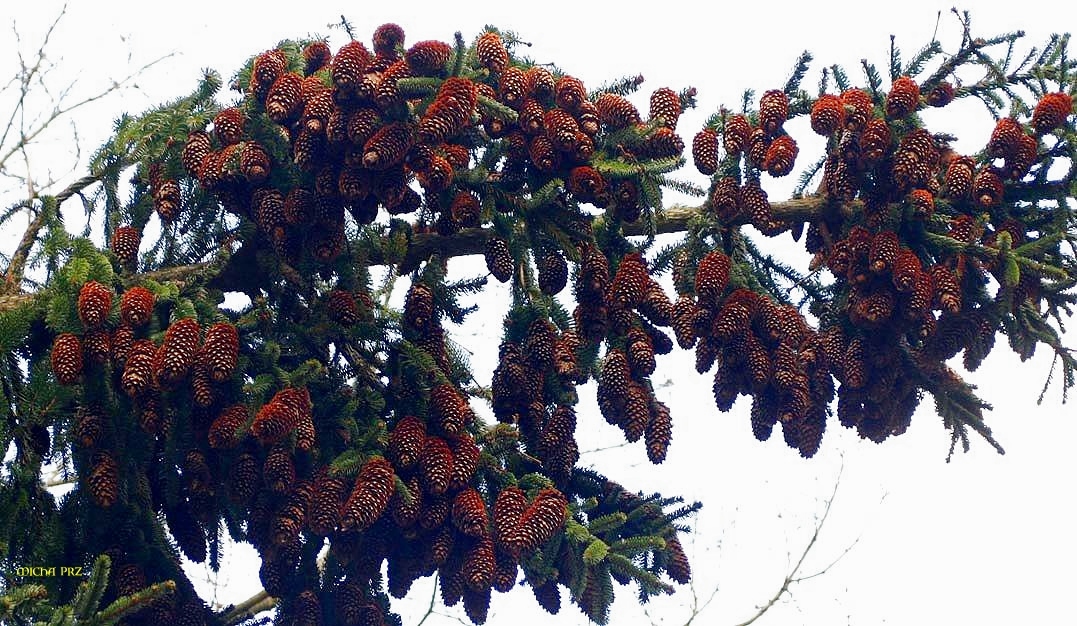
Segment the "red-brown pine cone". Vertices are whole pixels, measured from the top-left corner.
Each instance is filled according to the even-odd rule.
[[[93,406],[80,406],[76,413],[76,419],[73,434],[75,441],[84,448],[93,448],[101,443],[105,429],[105,420],[99,407]]]
[[[270,445],[282,441],[294,431],[300,422],[305,408],[302,398],[292,397],[303,393],[293,389],[286,389],[277,393],[270,402],[263,405],[257,414],[251,426],[251,433],[264,445]]]
[[[141,232],[133,227],[127,226],[122,226],[115,229],[111,241],[110,248],[122,265],[132,268],[137,260],[137,256],[141,240]]]
[[[889,271],[893,266],[897,258],[900,245],[897,234],[893,231],[888,230],[884,230],[879,232],[874,236],[868,256],[868,260],[871,270],[876,273],[884,273]]]
[[[422,332],[437,323],[433,292],[428,285],[416,282],[412,284],[406,296],[403,317],[405,324],[414,329]]]
[[[992,132],[987,148],[989,156],[993,158],[1005,158],[1011,156],[1018,147],[1020,139],[1024,132],[1020,124],[1013,117],[1006,117],[998,120]]]
[[[1009,178],[1013,180],[1019,180],[1025,176],[1035,162],[1038,156],[1038,142],[1033,136],[1023,133],[1019,137],[1017,145],[1010,157],[1006,159],[1006,169]]]
[[[600,95],[594,102],[600,121],[611,130],[617,130],[641,123],[641,119],[638,111],[632,103],[622,96],[607,92]]]
[[[665,567],[667,574],[676,582],[680,584],[688,584],[691,580],[691,570],[688,559],[680,542],[678,537],[674,535],[666,540],[666,552],[668,556],[668,560]]]
[[[685,147],[683,139],[672,130],[665,127],[659,127],[649,136],[639,152],[640,158],[661,159],[681,156]]]
[[[154,376],[160,386],[169,387],[174,385],[186,377],[195,360],[196,353],[199,347],[200,331],[199,324],[195,318],[184,318],[172,323],[166,331],[164,339],[154,358]]]
[[[889,127],[885,120],[877,118],[869,120],[860,135],[859,144],[861,156],[866,163],[876,163],[889,153],[891,144],[892,135]]]
[[[788,98],[782,90],[768,90],[761,96],[759,108],[759,124],[766,134],[772,136],[776,135],[788,117],[789,109],[789,103]]]
[[[313,491],[311,483],[303,481],[294,485],[284,504],[273,519],[271,533],[273,543],[279,546],[290,545],[295,543],[306,521],[307,515],[313,496]]]
[[[578,78],[569,75],[565,75],[556,80],[554,87],[554,96],[557,107],[573,112],[577,111],[582,104],[587,101],[587,92],[585,86]]]
[[[476,471],[481,457],[481,451],[473,438],[468,433],[464,433],[452,441],[451,449],[453,456],[453,466],[449,486],[449,490],[457,490],[465,488],[470,482]]]
[[[125,291],[121,299],[120,310],[120,315],[122,323],[130,327],[139,327],[147,323],[152,315],[156,297],[146,288],[136,286]]]
[[[400,26],[394,23],[385,23],[376,28],[372,36],[372,43],[375,54],[382,57],[387,57],[395,59],[399,57],[399,53],[398,49],[403,47],[405,39],[405,32]]]
[[[246,121],[245,116],[239,108],[231,107],[222,110],[216,115],[213,121],[213,131],[218,143],[223,147],[237,143],[242,139]]]
[[[780,177],[788,175],[792,170],[799,150],[794,139],[788,135],[781,135],[771,142],[763,159],[762,166],[771,176]]]
[[[246,141],[239,144],[239,172],[248,183],[255,185],[262,183],[268,178],[271,166],[270,156],[262,145],[254,141]]]
[[[248,453],[244,453],[239,456],[231,466],[227,485],[229,498],[235,502],[240,503],[248,501],[254,494],[258,486],[260,477],[257,462],[254,456]]]
[[[359,89],[372,56],[370,52],[362,42],[353,39],[339,49],[330,64],[330,71],[333,82],[337,88],[349,92],[353,92]]]
[[[726,120],[724,125],[723,144],[726,153],[731,156],[737,156],[748,145],[748,141],[752,131],[751,125],[747,118],[743,115],[734,115]]]
[[[1073,101],[1072,96],[1063,92],[1053,92],[1044,95],[1034,109],[1031,120],[1031,125],[1037,134],[1042,135],[1049,133],[1064,124],[1066,119],[1073,111]]]
[[[933,194],[929,190],[923,189],[915,189],[908,194],[908,200],[913,208],[913,217],[920,220],[927,220],[933,215],[935,206]]]
[[[342,325],[347,326],[353,325],[359,321],[359,310],[354,298],[351,293],[345,290],[336,289],[329,293],[327,300],[327,306],[330,319]]]
[[[952,102],[955,96],[955,91],[953,85],[947,81],[940,81],[937,85],[930,90],[925,96],[925,100],[928,105],[934,107],[942,107]]]
[[[475,46],[476,58],[481,65],[495,74],[503,72],[508,67],[509,61],[509,55],[501,38],[496,32],[485,32],[478,40]]]
[[[112,305],[112,290],[102,284],[95,281],[87,281],[80,290],[77,306],[78,314],[85,328],[92,329],[101,327],[107,320]]]
[[[304,47],[302,51],[302,55],[305,63],[304,73],[309,76],[328,66],[332,60],[332,51],[326,42],[321,40],[311,42]]]
[[[554,295],[562,291],[567,284],[568,274],[568,264],[560,251],[551,249],[542,254],[537,263],[539,288],[542,292],[548,295]]]
[[[327,472],[321,472],[315,479],[313,486],[313,496],[307,517],[307,521],[310,531],[316,535],[325,536],[331,534],[340,522],[340,510],[347,494],[347,485],[343,479],[332,476]]]
[[[555,91],[557,87],[557,80],[547,68],[537,65],[527,68],[525,75],[525,95],[538,99],[546,99],[555,95]],[[567,82],[563,85],[563,89],[569,87]]]
[[[212,144],[209,135],[202,131],[193,131],[188,136],[187,140],[181,153],[181,160],[187,173],[193,177],[197,177],[207,156],[212,152]]]
[[[380,127],[365,144],[362,151],[362,164],[367,168],[384,171],[403,162],[405,156],[414,142],[413,126],[399,122],[394,122]]]
[[[196,405],[205,408],[211,406],[215,400],[216,394],[208,371],[202,363],[202,350],[200,349],[196,358],[196,363],[191,372],[191,395]]]
[[[649,119],[654,122],[661,118],[663,126],[675,131],[679,117],[682,112],[681,100],[678,94],[670,89],[662,87],[656,90],[651,94],[649,102]]]
[[[95,504],[103,508],[111,507],[117,501],[119,494],[119,467],[112,455],[105,451],[101,451],[94,454],[91,462],[92,467],[86,479],[86,485]]]
[[[121,381],[121,385],[128,396],[133,397],[138,396],[154,386],[153,370],[153,363],[158,347],[151,340],[141,339],[133,342],[128,349]],[[113,340],[114,350],[117,343],[115,334]]]
[[[609,301],[626,308],[633,308],[639,305],[645,294],[650,278],[641,253],[635,252],[624,256],[618,268],[610,289]]]
[[[482,213],[482,209],[480,201],[473,193],[465,191],[460,191],[454,197],[450,209],[453,220],[462,228],[475,228],[481,226]]]
[[[284,446],[275,446],[267,455],[263,467],[263,479],[271,491],[280,494],[287,493],[295,481],[296,475],[294,460],[292,455]]]
[[[68,385],[76,383],[82,374],[83,362],[81,341],[78,336],[68,333],[57,335],[54,341],[50,357],[51,368],[58,382],[62,385]]]
[[[202,363],[212,379],[217,382],[224,382],[230,378],[236,367],[238,359],[239,347],[238,331],[234,325],[228,322],[218,322],[209,327],[206,332],[203,348],[200,352]]]
[[[671,323],[678,345],[685,350],[691,349],[695,344],[696,339],[695,328],[695,320],[698,312],[698,308],[690,296],[682,294],[674,304]]]
[[[893,283],[896,289],[900,292],[911,292],[915,287],[919,276],[922,272],[922,266],[918,256],[912,250],[902,247],[899,250],[892,264],[891,274]]]
[[[954,199],[964,199],[969,197],[972,191],[975,175],[975,162],[967,156],[961,156],[949,162],[944,178],[944,183],[947,196]]]
[[[671,414],[669,408],[661,402],[653,401],[651,408],[651,418],[647,425],[645,432],[645,441],[648,458],[653,464],[661,464],[664,460],[671,440],[672,428]]]
[[[424,440],[422,451],[419,458],[419,471],[423,481],[424,488],[430,495],[439,495],[444,493],[447,489],[452,476],[453,458],[451,450],[447,443],[439,437],[433,436],[427,436]]]
[[[277,78],[269,89],[265,104],[266,114],[274,122],[284,125],[289,124],[300,116],[303,107],[302,90],[303,78],[296,72],[284,72]]]
[[[811,128],[818,134],[825,136],[830,136],[845,126],[845,109],[840,97],[830,94],[824,94],[818,98],[812,107],[810,115]]]
[[[722,177],[715,184],[710,196],[711,204],[719,221],[723,223],[731,223],[740,217],[740,188],[735,177]]]
[[[287,57],[281,49],[273,49],[259,54],[253,62],[251,74],[250,89],[255,96],[260,100],[265,98],[267,93],[276,80],[287,70]]]
[[[486,244],[484,254],[488,270],[498,281],[503,283],[509,281],[512,277],[515,270],[515,263],[511,255],[507,241],[499,237],[493,237],[488,239]]]
[[[972,196],[980,207],[984,209],[989,209],[1000,205],[1002,201],[1004,192],[1004,186],[1002,181],[998,174],[991,168],[982,168],[973,181],[972,190]]]
[[[919,87],[914,80],[905,75],[894,80],[886,99],[885,109],[887,117],[893,119],[899,119],[905,117],[917,109],[919,105],[920,93]]]
[[[469,123],[476,106],[478,93],[475,83],[467,79],[454,77],[446,80],[441,86],[433,102],[427,109],[418,126],[418,141],[433,146],[441,143],[460,132]]]
[[[520,518],[527,509],[529,505],[525,492],[518,487],[513,486],[502,489],[496,498],[493,511],[493,523],[494,537],[498,544],[511,550],[515,545]]]
[[[534,501],[521,516],[513,545],[521,552],[530,552],[543,544],[562,528],[567,510],[567,500],[561,492],[552,488],[545,488],[538,493]]]
[[[874,106],[870,95],[860,89],[852,88],[843,92],[840,97],[844,106],[846,107],[846,128],[857,130],[861,128],[872,118]]]
[[[208,439],[210,447],[216,449],[231,449],[237,446],[246,434],[244,429],[249,417],[249,411],[245,405],[237,404],[223,410],[220,414],[212,423],[208,432]]]
[[[353,489],[342,510],[340,526],[343,531],[363,531],[370,527],[384,512],[394,491],[394,471],[390,462],[381,457],[373,457],[364,464],[360,471]]]
[[[719,164],[718,133],[712,128],[704,128],[693,137],[692,150],[693,162],[698,171],[704,175],[709,176],[715,173]]]
[[[463,534],[472,537],[484,537],[487,533],[488,518],[485,504],[480,493],[472,488],[457,493],[453,500],[451,516],[453,525]]]
[[[503,70],[498,78],[498,99],[504,104],[515,109],[522,104],[526,93],[526,80],[524,71],[521,68],[513,66]]]
[[[445,43],[440,41],[429,40],[416,43],[405,52],[405,59],[416,76],[436,76],[442,74],[452,54],[452,47]]]
[[[942,265],[933,265],[929,270],[934,288],[934,301],[939,309],[955,314],[960,312],[962,304],[961,290],[956,275],[948,268]]]
[[[580,166],[572,169],[570,173],[567,185],[569,191],[575,195],[580,202],[591,203],[597,206],[604,206],[609,200],[607,182],[599,172],[590,166]]]
[[[701,306],[711,308],[716,306],[728,283],[731,261],[730,257],[718,251],[711,251],[701,259],[697,268],[695,280],[695,290]]]
[[[461,432],[473,418],[473,414],[465,399],[461,395],[451,384],[443,383],[432,388],[430,392],[430,402],[432,410],[432,414],[439,428],[446,434],[455,435]]]
[[[766,192],[760,186],[757,181],[747,183],[740,188],[738,202],[741,208],[749,217],[753,226],[767,234],[773,227],[773,219],[770,204]]]

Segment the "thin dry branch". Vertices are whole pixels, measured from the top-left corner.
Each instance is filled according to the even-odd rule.
[[[809,575],[798,575],[806,559],[813,549],[827,520],[839,487],[844,466],[843,463],[834,482],[834,486],[830,496],[825,502],[823,513],[817,521],[812,536],[802,552],[797,562],[785,578],[777,591],[764,605],[760,606],[755,614],[747,620],[738,624],[737,626],[748,626],[752,624],[765,614],[795,585],[802,582],[825,574],[856,546],[860,540],[859,536],[849,545],[829,564],[823,568]]]

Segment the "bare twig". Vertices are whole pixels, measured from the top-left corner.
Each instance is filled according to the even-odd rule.
[[[738,624],[738,626],[748,626],[756,621],[770,610],[785,594],[790,593],[791,588],[795,585],[802,582],[825,574],[834,566],[858,544],[860,537],[858,537],[843,550],[841,554],[825,567],[811,574],[805,575],[798,575],[807,557],[815,546],[828,517],[839,487],[844,464],[842,464],[835,481],[831,495],[825,502],[824,510],[817,522],[813,533],[811,537],[791,571],[787,574],[778,590],[764,605],[760,606],[755,614],[747,620]]]

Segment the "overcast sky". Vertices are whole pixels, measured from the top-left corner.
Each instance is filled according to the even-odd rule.
[[[630,488],[703,500],[696,536],[688,541],[700,603],[718,591],[697,624],[732,624],[744,620],[772,596],[812,533],[815,518],[844,465],[838,496],[823,534],[801,573],[807,575],[827,565],[859,538],[857,545],[828,573],[798,585],[758,624],[1075,623],[1068,605],[1077,581],[1072,479],[1077,473],[1077,425],[1072,404],[1063,405],[1057,385],[1035,404],[1051,363],[1042,349],[1029,362],[1019,363],[1000,338],[997,350],[970,379],[995,407],[987,421],[1008,453],[1002,457],[974,436],[972,452],[944,463],[950,439],[928,398],[906,434],[879,445],[861,440],[832,420],[818,456],[804,461],[777,437],[764,444],[753,440],[743,399],[729,414],[718,414],[710,395],[710,377],[695,374],[690,353],[660,357],[655,380],[674,417],[673,442],[665,465],[651,467],[641,444],[584,455],[581,464],[592,464]],[[84,155],[96,148],[121,110],[133,112],[191,91],[203,67],[217,68],[227,81],[247,58],[286,38],[327,34],[334,49],[344,41],[343,31],[327,28],[344,14],[365,40],[380,23],[395,22],[404,27],[409,43],[431,38],[449,41],[457,29],[469,40],[487,24],[514,31],[533,44],[528,53],[536,60],[554,62],[593,88],[608,79],[641,73],[646,79],[638,103],[657,87],[697,87],[699,108],[682,116],[678,131],[688,140],[719,104],[737,106],[743,89],[781,88],[801,50],[811,49],[817,61],[805,85],[817,85],[819,66],[840,62],[857,82],[859,60],[865,57],[885,68],[891,33],[909,57],[937,33],[946,51],[954,51],[960,35],[949,5],[928,2],[740,3],[733,6],[705,3],[503,2],[480,7],[469,3],[381,2],[212,3],[193,0],[179,3],[76,2],[53,37],[52,59],[87,92],[161,55],[176,54],[140,78],[140,89],[81,111],[77,126]],[[974,33],[985,36],[1022,28],[1029,34],[1023,46],[1041,45],[1050,32],[1077,24],[1076,5],[1056,2],[1049,12],[1036,5],[984,4],[973,15]],[[26,55],[63,5],[47,0],[30,3],[4,2],[0,12],[0,81],[12,75],[15,24]],[[620,589],[611,622],[622,625],[683,624],[692,611],[693,591],[686,588],[641,610],[631,589]],[[991,126],[983,109],[968,107],[930,127],[970,138],[955,147],[969,153],[985,144]],[[526,588],[494,597],[489,624],[536,623],[544,615]],[[241,601],[259,588],[248,551],[236,550],[217,596],[222,603]],[[596,413],[592,389],[583,393],[579,434],[583,450],[616,444],[621,435]],[[467,346],[496,346],[503,305],[490,300],[456,336]],[[36,164],[64,171],[72,151],[71,136],[58,134]],[[415,584],[410,602],[399,605],[408,626],[425,610],[431,588],[430,580]],[[821,146],[804,123],[790,129],[801,144],[800,164],[813,161]],[[578,610],[567,602],[555,624],[587,623]],[[487,381],[496,355],[479,352],[473,361]],[[773,200],[787,196],[789,187],[765,182]],[[20,197],[9,187],[0,187],[4,208]],[[9,254],[18,233],[4,232],[2,249]],[[454,260],[453,268],[471,270],[482,266]],[[448,617],[434,617],[427,625],[457,623]],[[703,182],[690,166],[683,173]]]

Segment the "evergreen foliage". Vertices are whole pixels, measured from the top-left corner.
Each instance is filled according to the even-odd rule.
[[[783,88],[745,96],[739,113],[715,111],[692,149],[708,190],[674,176],[687,161],[676,118],[694,102],[694,90],[657,90],[643,113],[626,98],[642,81],[626,77],[589,93],[581,81],[519,55],[517,36],[490,28],[474,41],[422,42],[406,47],[400,26],[380,26],[370,47],[355,38],[333,54],[318,40],[286,41],[253,57],[228,85],[208,71],[189,95],[141,114],[125,114],[73,189],[36,202],[37,228],[23,254],[34,273],[17,276],[0,298],[0,449],[11,450],[0,487],[0,547],[5,565],[52,562],[88,566],[87,580],[3,581],[0,620],[24,624],[229,623],[235,613],[210,611],[181,570],[181,556],[216,567],[225,534],[259,550],[263,588],[279,601],[276,624],[394,624],[388,597],[403,597],[415,580],[438,573],[446,605],[462,601],[471,621],[484,623],[492,590],[507,591],[522,577],[546,611],[558,611],[561,586],[592,621],[606,624],[616,585],[635,584],[642,602],[691,579],[677,523],[700,507],[666,495],[637,494],[603,473],[578,467],[576,386],[596,380],[600,414],[661,464],[671,440],[671,414],[653,393],[656,356],[693,348],[700,374],[711,372],[716,407],[728,411],[739,394],[752,397],[751,431],[765,441],[779,424],[786,444],[808,458],[834,420],[877,442],[904,432],[924,394],[931,394],[954,443],[969,447],[969,428],[998,449],[975,389],[947,364],[959,353],[973,371],[1003,334],[1023,360],[1041,346],[1054,352],[1064,390],[1073,386],[1077,364],[1060,331],[1077,297],[1075,70],[1063,36],[1017,60],[1018,32],[988,39],[971,36],[966,14],[960,52],[944,59],[934,40],[906,61],[893,41],[886,72],[864,60],[862,89],[838,65],[824,69],[815,97],[802,88],[813,58],[804,52]],[[472,316],[488,276],[450,280],[448,259],[495,249],[486,258],[494,275],[511,284],[511,303],[491,384],[485,389],[443,324]],[[926,130],[923,111],[967,96],[979,99],[999,122],[982,152],[954,154],[947,134]],[[800,150],[783,125],[801,115],[827,140],[826,152],[802,176],[793,201],[770,202],[764,181],[790,173]],[[59,206],[77,193],[105,226],[103,243],[67,231]],[[814,257],[807,272],[761,251],[756,240],[789,233]],[[48,466],[72,477],[76,487],[57,501],[41,483]],[[704,198],[686,217],[663,201],[670,191]],[[498,424],[477,418],[471,402],[489,402]],[[228,293],[247,296],[239,311],[222,306]],[[658,233],[685,233],[663,249],[654,245]],[[671,270],[675,293],[667,294],[657,277]]]

